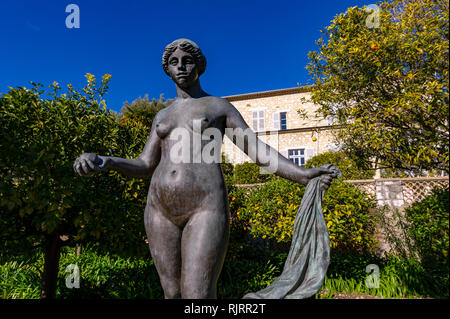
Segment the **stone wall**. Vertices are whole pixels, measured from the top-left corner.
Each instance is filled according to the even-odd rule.
[[[306,160],[313,156],[336,148],[331,133],[333,129],[330,122],[325,119],[316,117],[315,112],[318,106],[309,102],[303,103],[302,98],[308,100],[310,95],[308,88],[293,88],[280,90],[253,93],[224,97],[232,103],[241,114],[248,125],[253,129],[252,116],[253,111],[260,110],[264,110],[264,130],[256,132],[258,137],[286,157],[288,157],[288,149],[304,149],[306,153]],[[227,138],[224,138],[223,152],[228,159],[234,164],[251,160]],[[287,130],[277,130],[274,126],[274,114],[278,112],[286,112]],[[298,114],[298,110],[304,110],[308,116],[307,120],[303,118]]]

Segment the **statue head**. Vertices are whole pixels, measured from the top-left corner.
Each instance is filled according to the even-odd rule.
[[[164,51],[162,58],[162,65],[165,72],[170,76],[168,72],[168,61],[170,56],[174,52],[179,48],[179,49],[192,55],[196,65],[198,74],[199,76],[205,72],[206,66],[206,59],[199,47],[196,43],[188,39],[182,38],[174,41],[167,45]]]

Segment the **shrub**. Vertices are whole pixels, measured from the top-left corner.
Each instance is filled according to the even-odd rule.
[[[374,197],[370,196],[353,185],[345,182],[341,179],[333,182],[324,197],[323,204],[323,210],[330,236],[331,247],[340,250],[371,251],[376,247],[377,242],[373,237],[375,230],[376,220],[374,216],[371,212],[376,209],[376,201]]]
[[[317,155],[313,157],[305,163],[305,168],[318,167],[328,163],[333,164],[341,170],[342,175],[344,179],[352,180],[353,179],[369,179],[373,178],[374,174],[374,170],[367,168],[362,167],[354,160],[341,151],[335,152],[330,151]]]
[[[233,175],[234,167],[232,163],[231,164],[223,153],[221,156],[222,160],[221,161],[221,166],[225,182],[227,186],[228,188],[228,186],[233,184]]]
[[[270,181],[250,192],[235,216],[237,224],[249,231],[253,237],[274,239],[278,242],[289,242],[292,237],[292,232],[296,214],[306,187],[283,179]],[[368,210],[376,208],[375,198],[369,196],[354,186],[341,180],[335,180],[325,194],[323,205],[323,210],[329,233],[331,247],[336,250],[371,251],[376,245],[376,241],[373,237],[375,229],[375,220]]]
[[[432,194],[421,201],[414,204],[405,210],[406,218],[410,225],[408,232],[409,236],[414,240],[415,246],[422,262],[425,266],[434,268],[439,265],[447,264],[447,275],[448,273],[448,260],[449,238],[449,188],[444,189],[435,189]]]
[[[260,167],[256,163],[250,162],[245,162],[241,164],[238,164],[234,167],[233,182],[237,184],[244,184],[263,183],[274,178],[275,175],[271,174],[265,174],[260,172]]]

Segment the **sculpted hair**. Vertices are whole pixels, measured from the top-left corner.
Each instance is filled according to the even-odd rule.
[[[196,43],[188,39],[182,39],[178,39],[167,45],[164,51],[162,58],[162,65],[164,70],[168,75],[168,60],[171,54],[178,48],[192,55],[198,68],[198,72],[199,76],[205,72],[206,66],[206,57],[205,57]]]

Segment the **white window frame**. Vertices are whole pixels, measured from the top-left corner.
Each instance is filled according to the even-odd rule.
[[[256,109],[251,109],[252,115],[252,127],[255,132],[260,132],[265,131],[265,108],[260,108]],[[254,115],[255,113],[257,114],[256,121],[257,124],[255,128],[255,119]],[[263,112],[262,117],[260,116],[261,114],[260,115],[261,110]],[[261,123],[262,123],[262,127],[261,128]]]
[[[290,151],[303,150],[303,155],[301,156],[300,154],[295,156],[294,158],[299,158],[298,164],[293,161],[292,162],[300,166],[304,166],[309,159],[315,155],[315,152],[313,148],[306,146],[300,146],[296,147],[291,147],[287,148],[285,152],[286,156],[285,157],[290,160],[294,157],[291,157],[289,154]],[[304,164],[301,164],[301,158],[304,158]]]
[[[304,148],[289,148],[288,151],[288,159],[294,163],[300,166],[302,166],[306,164],[306,149]],[[298,151],[299,154],[291,155],[290,152],[295,152],[293,151]],[[302,165],[301,160],[302,158],[304,161],[304,163]],[[294,159],[298,159],[298,163],[296,163]],[[303,154],[300,154],[301,151],[303,151]]]

